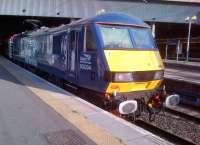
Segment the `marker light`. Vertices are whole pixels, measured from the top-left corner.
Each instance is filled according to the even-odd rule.
[[[164,75],[164,71],[156,71],[154,76],[154,80],[158,80],[163,79]]]
[[[165,103],[166,106],[169,107],[178,105],[180,102],[180,96],[176,94],[172,95],[171,95],[166,98]]]
[[[115,73],[114,77],[114,81],[117,82],[129,82],[133,81],[133,74],[131,73]]]
[[[119,112],[122,114],[128,114],[133,113],[137,110],[138,104],[137,106],[137,101],[133,100],[127,100],[129,101],[125,101],[119,104]]]

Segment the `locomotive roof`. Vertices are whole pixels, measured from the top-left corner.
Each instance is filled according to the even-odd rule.
[[[131,16],[127,15],[128,14],[113,12],[109,12],[111,13],[104,13],[91,18],[80,20],[76,22],[72,23],[74,24],[78,24],[91,23],[111,23],[122,24],[137,25],[145,27],[149,27],[143,20],[136,17]]]
[[[69,24],[58,26],[59,27],[49,28],[45,27],[37,30],[35,31],[26,32],[23,34],[22,32],[21,36],[27,36],[40,35],[42,34],[54,32],[69,28],[71,26],[79,25],[89,23],[105,23],[112,24],[110,23],[117,24],[128,25],[132,25],[144,27],[148,27],[150,26],[143,21],[143,20],[136,17],[130,16],[126,14],[122,13],[119,13],[113,12],[111,13],[105,13],[95,16],[91,18],[83,19],[73,22]]]

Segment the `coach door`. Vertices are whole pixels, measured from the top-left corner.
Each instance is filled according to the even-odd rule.
[[[77,79],[78,75],[78,47],[79,35],[80,31],[78,30],[71,30],[69,34],[70,34],[69,37],[69,46],[68,61],[68,74],[67,72],[69,80],[71,80],[71,82],[76,83],[78,78]]]

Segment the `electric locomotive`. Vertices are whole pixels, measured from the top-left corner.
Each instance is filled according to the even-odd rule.
[[[67,25],[63,25],[55,28],[49,28],[43,27],[35,31],[25,33],[16,35],[12,38],[12,48],[8,49],[12,52],[12,59],[21,63],[29,65],[47,73],[53,75],[67,83],[96,92],[106,104],[117,102],[121,114],[126,114],[133,113],[137,108],[137,100],[144,97],[149,97],[161,84],[163,79],[164,67],[158,50],[152,36],[150,27],[139,18],[131,17],[125,14],[119,13],[104,13],[91,18],[80,20]]]

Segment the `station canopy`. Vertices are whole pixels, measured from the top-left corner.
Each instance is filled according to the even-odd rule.
[[[196,15],[200,10],[200,1],[190,0],[0,0],[0,15],[17,16],[29,16],[50,17],[73,18],[84,18],[93,16],[97,14],[102,11],[109,12],[122,12],[141,18],[146,21],[168,22],[177,23],[186,23],[185,18],[189,16]]]

